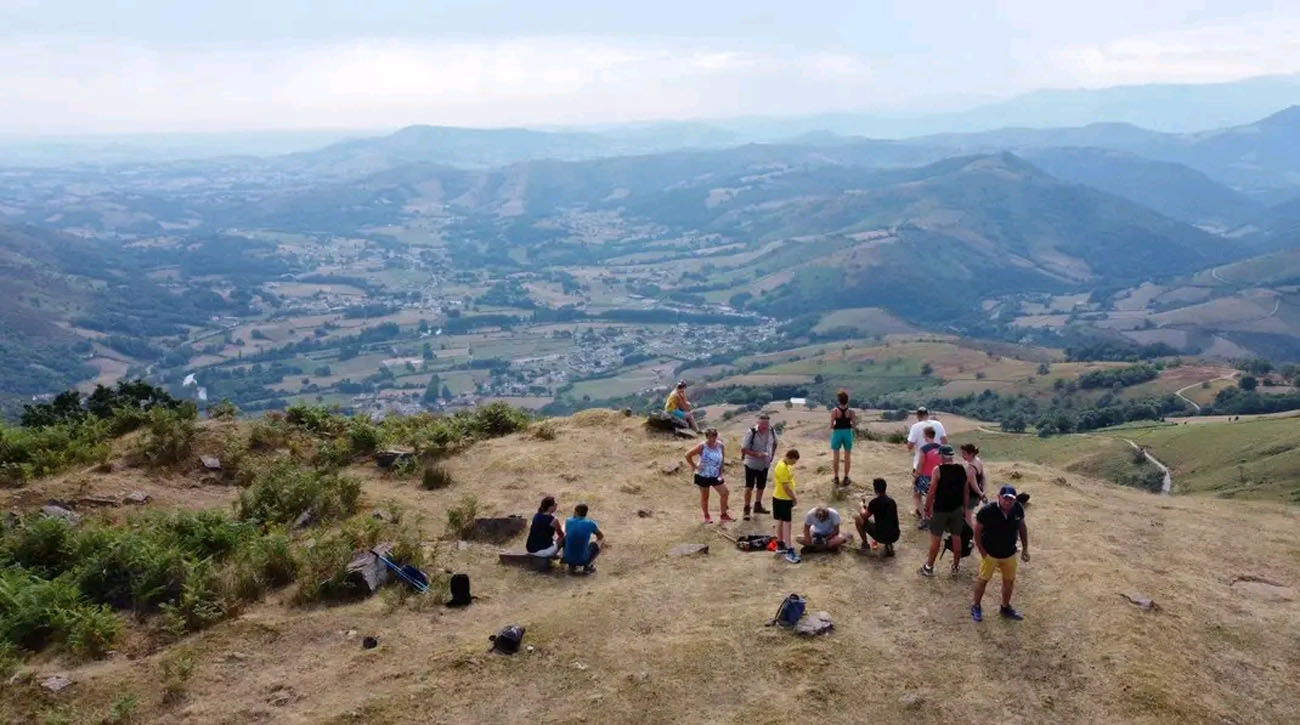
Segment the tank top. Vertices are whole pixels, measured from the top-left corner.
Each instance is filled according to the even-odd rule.
[[[554,515],[539,512],[534,515],[526,542],[526,550],[530,553],[544,550],[552,546],[554,542]]]
[[[835,418],[833,422],[833,428],[838,430],[853,429],[852,421],[849,415],[851,408],[847,406],[841,406],[837,405],[836,407],[840,412],[839,417]]]
[[[949,512],[960,509],[963,503],[963,490],[966,485],[966,470],[963,464],[941,464],[937,470],[937,482],[932,485],[932,494],[934,498],[934,511],[939,512]]]
[[[983,462],[976,458],[971,464],[976,473],[976,482],[981,492],[986,492],[985,479],[985,475],[983,466]]]
[[[721,476],[723,461],[723,445],[720,443],[713,449],[706,443],[704,443],[701,450],[698,474],[705,478],[717,478]]]

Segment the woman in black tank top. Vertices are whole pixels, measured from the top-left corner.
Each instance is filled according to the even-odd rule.
[[[850,485],[851,452],[854,440],[855,414],[849,406],[849,399],[847,391],[841,389],[837,395],[837,405],[831,410],[831,432],[830,443],[832,451],[834,485]],[[842,480],[839,475],[839,463],[841,448],[844,454],[844,476]]]

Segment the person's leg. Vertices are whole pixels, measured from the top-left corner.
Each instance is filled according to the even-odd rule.
[[[747,466],[744,466],[745,478],[744,501],[743,513],[746,518],[750,515],[753,490],[755,483],[755,472]]]
[[[852,450],[852,432],[848,430],[844,447],[844,472],[843,481],[848,481],[850,477]]]
[[[941,536],[938,534],[931,533],[931,539],[926,562],[926,568],[932,569],[934,564],[937,559],[941,546]]]
[[[754,513],[759,514],[769,514],[772,512],[763,506],[763,502],[768,473],[768,469],[764,469],[755,473],[756,482],[754,487],[755,489],[755,497],[753,509]]]
[[[700,500],[700,505],[703,516],[706,521],[711,519],[708,506],[709,500],[709,491],[710,487],[706,486],[699,486]]]
[[[731,520],[728,509],[729,493],[728,487],[724,484],[719,484],[716,488],[719,494],[720,502],[720,518],[723,520]]]
[[[837,550],[843,546],[849,540],[847,536],[842,534],[837,534],[827,539],[824,545],[827,550]]]
[[[959,511],[951,514],[946,527],[951,535],[951,547],[953,555],[952,569],[957,572],[962,554],[962,532],[965,520],[964,511]]]
[[[854,521],[855,527],[864,543],[866,543],[868,536],[866,525],[868,523],[865,517],[860,513],[854,516]]]
[[[699,431],[693,412],[686,412],[686,419],[691,430],[697,432]]]
[[[588,558],[587,565],[590,566],[598,556],[601,550],[601,548],[596,541],[590,541],[588,547]]]
[[[840,450],[836,444],[838,441],[832,440],[832,447],[833,473],[833,479],[837,484],[840,479],[839,473],[840,467]]]
[[[1000,564],[1002,576],[1002,592],[1001,603],[1004,608],[1009,608],[1015,584],[1017,565],[1017,561],[1014,555],[1008,560],[1000,560]]]

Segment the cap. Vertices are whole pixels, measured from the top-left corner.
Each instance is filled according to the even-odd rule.
[[[1017,498],[1017,490],[1011,485],[1003,485],[999,491],[999,497],[1004,498],[1010,498],[1014,499]]]
[[[955,453],[954,448],[950,445],[942,445],[939,449],[939,454],[943,456],[952,457]]]
[[[682,388],[687,387],[687,384],[685,380],[679,380],[676,386],[678,388]]]
[[[928,410],[926,406],[921,406],[916,409],[916,414],[928,414]]]

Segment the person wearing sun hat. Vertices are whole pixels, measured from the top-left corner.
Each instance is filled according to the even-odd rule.
[[[978,575],[974,586],[971,613],[972,619],[977,622],[982,621],[982,600],[985,590],[995,571],[1001,572],[1002,582],[1000,615],[1004,618],[1017,621],[1023,620],[1023,615],[1011,606],[1011,600],[1018,566],[1016,556],[1017,537],[1021,545],[1020,559],[1026,562],[1030,560],[1028,535],[1023,506],[1019,501],[1016,489],[1010,485],[1002,485],[996,500],[984,505],[975,517],[974,541],[981,557]]]

